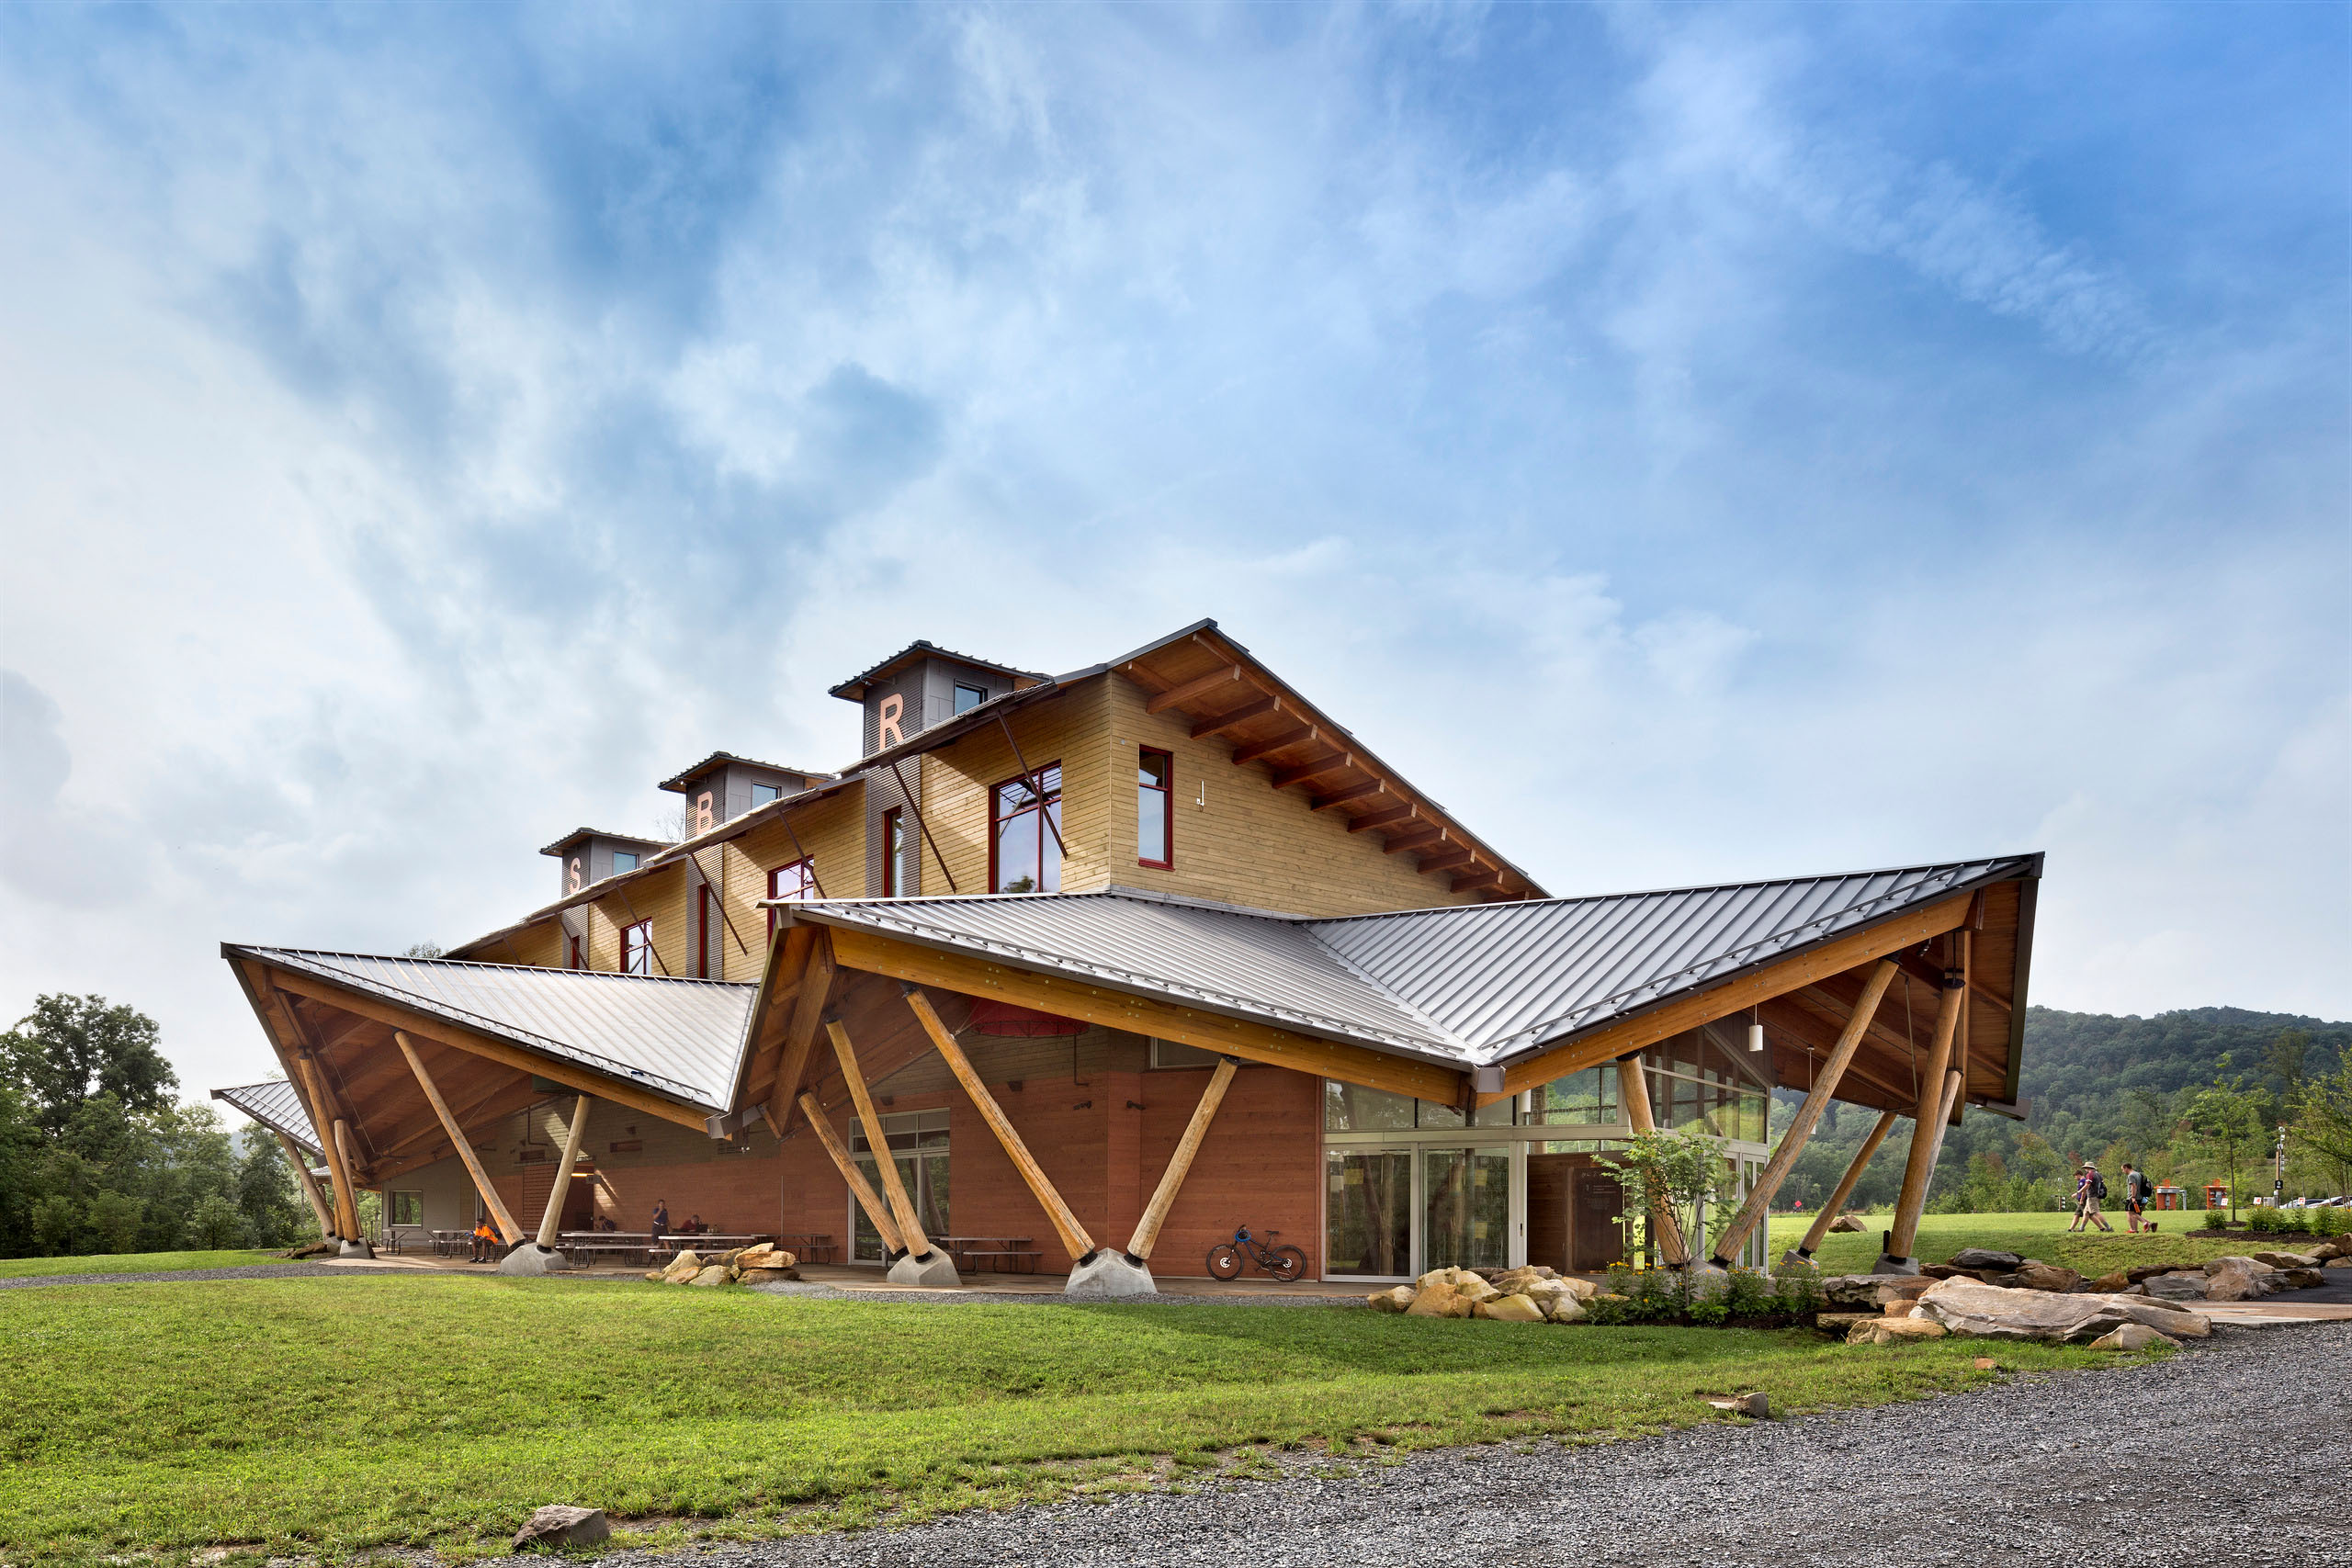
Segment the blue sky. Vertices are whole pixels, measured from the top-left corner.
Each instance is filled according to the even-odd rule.
[[[221,938],[368,949],[466,938],[542,899],[552,876],[535,847],[580,822],[644,831],[668,802],[652,782],[715,747],[831,768],[854,753],[854,711],[822,689],[916,636],[1038,669],[1075,668],[1210,614],[1560,893],[1724,880],[2035,848],[2050,852],[2035,987],[2049,1004],[2131,1012],[2216,1002],[2352,1018],[2352,434],[2347,434],[2347,11],[2341,6],[763,7],[563,6],[0,10],[0,1008],[51,989],[97,990],[151,1010],[194,1083],[260,1074],[268,1058],[216,952]]]

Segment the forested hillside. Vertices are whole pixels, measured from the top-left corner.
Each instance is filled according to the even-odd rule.
[[[2222,1076],[2239,1079],[2266,1122],[2284,1119],[2307,1082],[2340,1071],[2352,1044],[2352,1023],[2227,1008],[2185,1010],[2146,1017],[2080,1013],[2030,1008],[2020,1092],[2029,1108],[2023,1124],[1974,1110],[1946,1137],[1930,1196],[1934,1207],[2054,1207],[2064,1191],[2071,1169],[2085,1158],[2098,1159],[2110,1177],[2128,1157],[2158,1178],[2191,1187],[2214,1177],[2217,1160],[2184,1125],[2191,1100]],[[1792,1169],[1781,1199],[1815,1204],[1827,1198],[1873,1122],[1871,1113],[1846,1108],[1814,1138]],[[1854,1195],[1859,1207],[1892,1204],[1907,1157],[1909,1123],[1906,1118],[1884,1144]],[[2288,1193],[2343,1190],[2344,1171],[2300,1156],[2290,1161]],[[1775,1096],[1773,1134],[1777,1136],[1803,1096],[1784,1090]]]

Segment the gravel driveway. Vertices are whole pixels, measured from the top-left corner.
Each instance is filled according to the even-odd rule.
[[[867,1563],[899,1568],[1029,1562],[1075,1568],[1199,1564],[1208,1568],[1317,1568],[1323,1564],[1659,1568],[1861,1568],[1882,1564],[2031,1564],[2042,1568],[2343,1564],[2352,1558],[2343,1529],[2352,1488],[2352,1321],[2304,1326],[2231,1329],[2162,1365],[2014,1379],[1982,1392],[1802,1421],[1708,1425],[1658,1438],[1584,1449],[1488,1447],[1427,1453],[1351,1478],[1317,1478],[1303,1461],[1283,1481],[1227,1483],[1204,1495],[1148,1496],[956,1517],[908,1529],[606,1558],[637,1568],[670,1562],[712,1568]]]

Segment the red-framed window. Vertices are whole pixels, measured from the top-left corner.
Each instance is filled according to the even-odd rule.
[[[621,973],[650,976],[652,972],[651,921],[649,919],[623,927],[620,933]]]
[[[999,893],[1052,893],[1059,890],[1062,855],[1058,834],[1062,815],[1060,762],[1055,761],[1035,770],[1035,786],[1027,776],[1001,782],[991,790],[990,890]]]
[[[1137,762],[1138,864],[1156,869],[1172,869],[1173,852],[1172,754],[1163,750],[1141,746]]]
[[[881,820],[882,863],[881,897],[891,897],[900,896],[907,837],[906,820],[903,807],[885,809]]]
[[[771,870],[768,874],[767,885],[769,899],[804,901],[818,897],[812,859],[804,859]],[[772,908],[768,911],[768,932],[773,937],[779,919],[779,911]]]

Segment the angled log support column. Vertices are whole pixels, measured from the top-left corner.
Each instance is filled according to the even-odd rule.
[[[910,982],[903,987],[906,1001],[1046,1213],[1073,1263],[1081,1268],[1094,1259],[1097,1250],[1090,1235],[1051,1182],[980,1078],[923,992]]]
[[[1807,1142],[1866,1033],[1883,996],[1901,966],[1894,959],[1883,959],[1876,965],[1836,1044],[1800,1110],[1744,1203],[1711,1247],[1711,1264],[1727,1269],[1750,1232],[1761,1222],[1776,1191]]]
[[[1632,1127],[1636,1133],[1656,1131],[1653,1111],[1639,1054],[1623,1058],[1617,1063],[1621,1093]],[[1680,1266],[1688,1262],[1688,1252],[1674,1214],[1662,1204],[1653,1206],[1648,1220],[1660,1252],[1669,1265]]]
[[[1148,1260],[1164,1221],[1176,1198],[1238,1068],[1238,1059],[1226,1055],[1219,1062],[1155,1191],[1139,1221],[1126,1251],[1130,1261],[1140,1267]]]
[[[294,1061],[314,1128],[318,1131],[334,1187],[333,1197],[336,1237],[347,1245],[359,1243],[355,1187],[343,1144],[335,1135],[339,1123],[332,1114],[316,1064],[308,1047],[298,1047]]]
[[[1868,1134],[1832,1196],[1821,1209],[1799,1247],[1783,1254],[1783,1262],[1810,1262],[1838,1214],[1841,1212],[1860,1177],[1899,1117],[1899,1111],[1883,1111],[1872,1131]]]
[[[1935,1124],[1943,1103],[1957,1023],[1968,992],[1960,970],[1948,970],[1927,1069],[1922,1075],[1908,1158],[1893,1228],[1886,1232],[1883,1253],[1872,1272],[1906,1275],[1917,1272],[1912,1251],[1940,1141]]]
[[[812,1095],[803,1094],[797,1101],[802,1113],[888,1251],[893,1257],[904,1252],[903,1242],[884,1203],[867,1181]]]
[[[836,973],[836,961],[829,931],[817,927],[801,970],[791,1019],[787,1024],[769,1102],[769,1122],[779,1139],[787,1132],[794,1104],[808,1063]]]
[[[510,1246],[523,1239],[523,1233],[494,1188],[456,1115],[452,1113],[407,1033],[396,1031],[393,1036],[471,1179],[484,1206],[500,1230],[501,1239]]]
[[[583,1094],[576,1098],[562,1162],[555,1173],[535,1245],[514,1247],[500,1264],[501,1274],[536,1275],[566,1271],[574,1266],[558,1247],[562,1210],[582,1144],[592,1104],[591,1098]]]
[[[887,1277],[895,1283],[951,1288],[961,1283],[951,1258],[931,1247],[901,1179],[851,1042],[837,1015],[827,1015],[823,1022],[876,1163],[882,1187],[899,1233],[901,1256],[891,1262]]]
[[[356,1172],[359,1168],[353,1149],[350,1123],[338,1118],[332,1122],[331,1135],[325,1140],[334,1158],[334,1164],[337,1176],[337,1202],[348,1229],[339,1254],[346,1258],[373,1258],[372,1248],[363,1236],[356,1213]]]
[[[311,1205],[320,1226],[322,1240],[332,1239],[334,1232],[334,1222],[327,1202],[309,1168],[307,1159],[298,1144],[287,1134],[273,1128],[273,1133],[292,1166],[299,1184]]]

